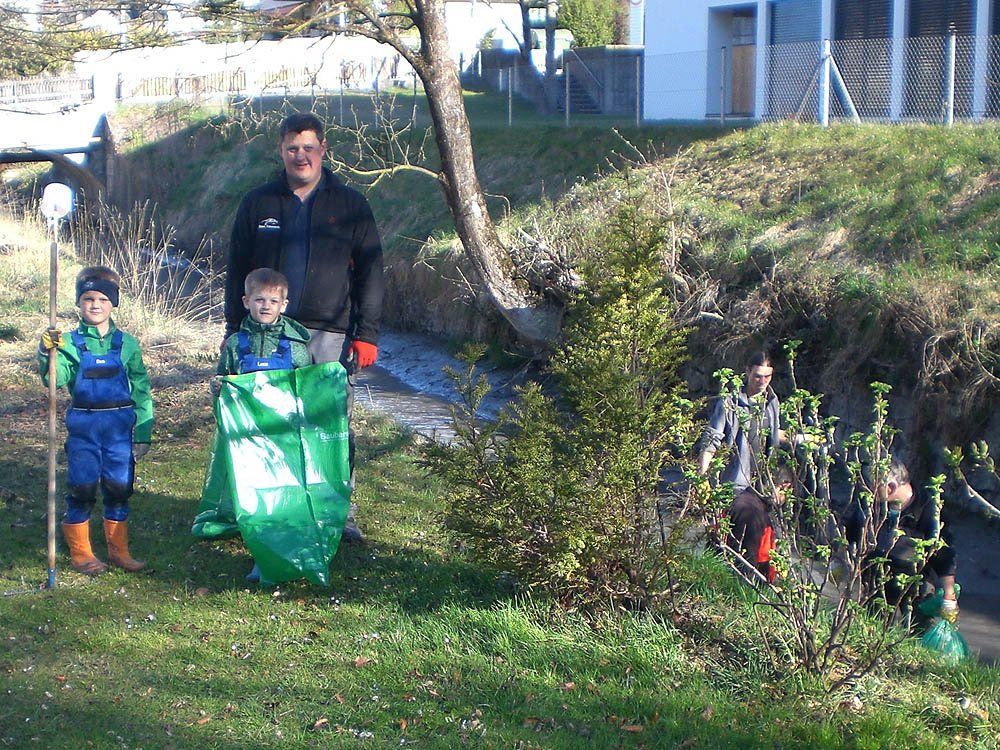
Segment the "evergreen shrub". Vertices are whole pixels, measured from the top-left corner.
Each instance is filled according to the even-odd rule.
[[[663,222],[647,214],[632,200],[603,229],[588,265],[582,269],[586,290],[570,302],[562,339],[550,361],[545,381],[522,388],[517,402],[492,423],[477,421],[475,413],[488,388],[472,366],[464,374],[453,373],[465,396],[465,406],[456,413],[457,438],[451,446],[429,448],[428,467],[450,482],[445,524],[474,556],[510,574],[527,590],[544,590],[568,605],[648,607],[667,591],[676,538],[663,524],[659,512],[661,476],[666,465],[687,462],[696,429],[693,405],[683,397],[684,330],[673,321],[673,306],[664,288]]]

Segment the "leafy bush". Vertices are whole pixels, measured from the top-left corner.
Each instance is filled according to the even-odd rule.
[[[718,529],[719,551],[731,568],[756,590],[757,606],[764,610],[755,617],[760,640],[773,664],[790,661],[797,668],[824,678],[830,687],[852,684],[871,671],[904,640],[910,619],[909,602],[918,593],[925,566],[943,543],[938,535],[928,540],[914,540],[913,574],[890,574],[886,568],[889,551],[901,534],[883,491],[888,479],[893,440],[898,431],[888,421],[887,384],[873,383],[874,402],[871,426],[866,432],[836,437],[836,416],[819,417],[822,398],[796,386],[782,405],[782,422],[793,443],[763,461],[756,491],[768,499],[769,513],[777,538],[770,560],[778,575],[770,582],[728,540],[729,523],[726,517],[732,494],[710,485],[707,477],[690,476],[707,526]],[[927,497],[940,515],[942,477],[930,478]],[[734,394],[743,382],[730,371],[721,371],[722,394]],[[791,469],[791,492],[779,489],[779,465]],[[884,586],[890,576],[901,594],[897,600],[887,600]],[[831,471],[839,466],[845,474],[839,487],[832,488]],[[793,384],[796,341],[787,350]],[[860,526],[853,535],[848,530],[851,517]],[[719,469],[726,459],[717,456],[714,465]],[[888,549],[883,546],[885,539],[893,539]]]
[[[679,525],[666,530],[658,515],[658,488],[664,466],[688,455],[695,431],[692,404],[682,397],[679,370],[684,360],[683,331],[672,321],[672,306],[663,289],[662,227],[633,204],[621,210],[610,224],[584,273],[588,290],[570,303],[562,342],[550,363],[551,391],[536,384],[522,389],[519,402],[493,423],[478,423],[475,414],[488,386],[475,376],[474,366],[457,378],[467,399],[456,417],[457,440],[449,447],[431,447],[427,461],[432,471],[446,478],[454,489],[448,501],[446,525],[477,557],[515,575],[524,587],[548,591],[566,604],[646,606],[663,596]]]

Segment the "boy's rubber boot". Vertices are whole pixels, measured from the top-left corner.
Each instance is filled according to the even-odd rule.
[[[129,572],[136,572],[145,568],[146,563],[132,558],[129,553],[128,546],[127,521],[115,521],[104,518],[104,528],[108,549],[108,562]]]
[[[73,524],[62,522],[62,529],[64,538],[69,548],[72,568],[78,572],[91,576],[99,575],[107,570],[107,565],[101,561],[93,554],[90,541],[90,525],[89,521]]]

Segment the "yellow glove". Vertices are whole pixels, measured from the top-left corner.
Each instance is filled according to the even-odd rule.
[[[41,335],[40,348],[45,351],[50,351],[58,348],[62,345],[61,332],[58,328],[49,328]]]
[[[956,623],[958,619],[959,611],[957,600],[953,599],[943,599],[940,615],[942,619],[946,620],[952,624]]]

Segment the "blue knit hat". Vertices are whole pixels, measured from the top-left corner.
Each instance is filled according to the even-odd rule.
[[[106,296],[111,302],[113,307],[117,307],[119,303],[119,286],[113,282],[99,277],[88,277],[78,281],[76,287],[76,298],[78,302],[83,294],[90,291],[96,291]]]

